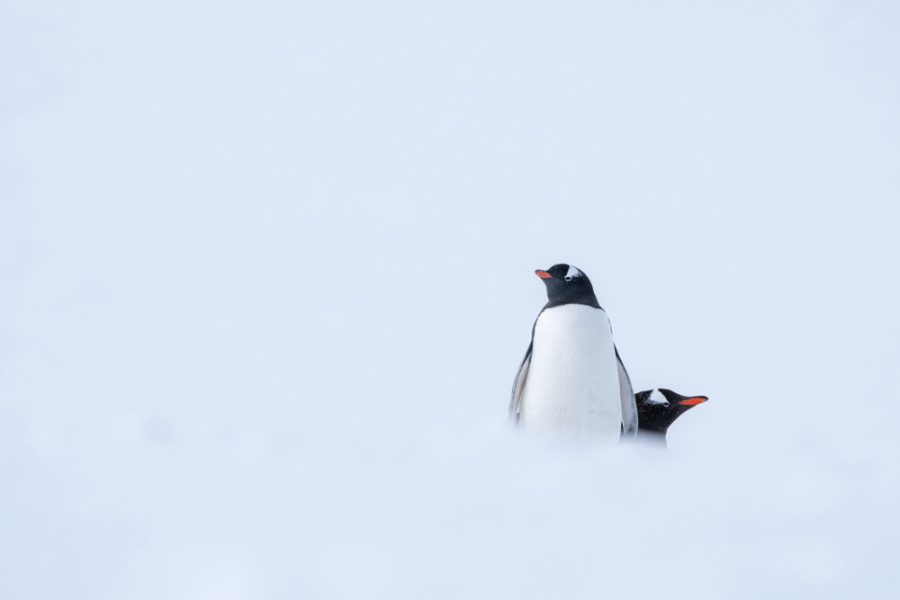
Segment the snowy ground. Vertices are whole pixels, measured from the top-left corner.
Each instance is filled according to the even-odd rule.
[[[895,598],[900,591],[900,438],[900,233],[900,10],[893,2],[259,2],[6,2],[0,14],[0,599],[668,598]],[[590,274],[637,388],[663,386],[712,398],[675,423],[668,452],[575,447],[510,432],[504,423],[508,391],[545,292],[533,269],[570,261]]]

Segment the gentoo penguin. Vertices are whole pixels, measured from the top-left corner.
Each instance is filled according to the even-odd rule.
[[[638,438],[650,442],[666,446],[666,434],[668,429],[677,418],[692,407],[706,402],[709,398],[705,396],[684,396],[668,389],[660,388],[638,392],[635,397],[638,412],[639,426]]]
[[[514,382],[509,412],[513,422],[526,428],[561,432],[595,440],[616,441],[622,436],[636,436],[638,427],[637,409],[630,380],[613,341],[609,318],[598,302],[589,279],[579,268],[565,264],[557,264],[546,270],[534,271],[545,284],[548,300],[536,319],[532,331],[532,339]]]

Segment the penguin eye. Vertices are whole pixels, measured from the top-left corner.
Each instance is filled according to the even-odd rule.
[[[580,270],[573,266],[569,266],[569,267],[563,279],[567,282],[571,282],[574,278],[582,276],[584,274]]]

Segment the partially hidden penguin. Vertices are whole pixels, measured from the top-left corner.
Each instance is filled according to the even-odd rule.
[[[639,421],[638,439],[665,447],[667,442],[666,438],[668,429],[677,418],[693,407],[706,402],[709,398],[705,396],[685,396],[666,388],[657,388],[638,392],[635,396]]]
[[[631,382],[614,343],[610,321],[606,312],[599,304],[588,276],[576,267],[565,264],[557,264],[546,270],[534,271],[546,286],[548,300],[534,322],[530,344],[514,381],[509,410],[510,420],[522,428],[555,432],[592,441],[611,442],[636,436],[638,431],[638,411]]]

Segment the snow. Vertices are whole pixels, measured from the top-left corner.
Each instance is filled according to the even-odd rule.
[[[682,3],[340,2],[31,2],[8,0],[0,9],[0,469],[0,598],[74,599],[597,598],[893,598],[900,587],[898,570],[900,291],[898,6],[889,2]],[[637,389],[664,387],[710,396],[710,401],[679,419],[668,434],[669,448],[589,448],[511,431],[505,421],[510,386],[545,296],[533,269],[560,262],[580,264],[612,319],[617,345]]]

